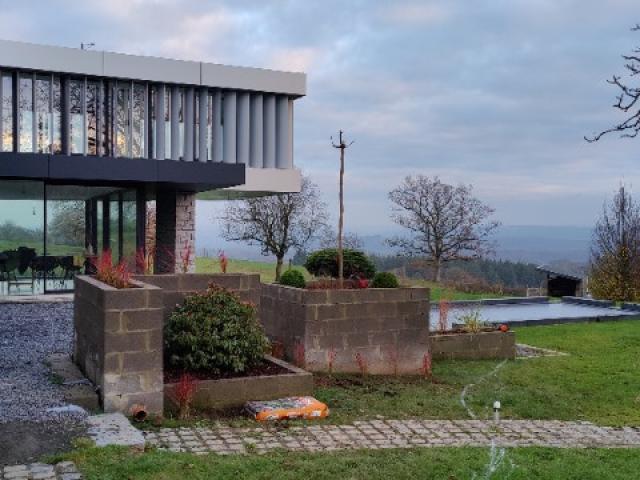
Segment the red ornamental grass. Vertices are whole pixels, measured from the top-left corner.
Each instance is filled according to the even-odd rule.
[[[389,348],[388,353],[388,357],[393,369],[393,375],[398,376],[399,369],[398,360],[398,354],[397,347],[393,346]]]
[[[131,285],[131,274],[126,263],[124,261],[120,261],[117,265],[113,266],[113,260],[111,250],[105,250],[102,255],[95,260],[96,277],[99,281],[118,289],[129,288]]]
[[[294,346],[293,356],[294,358],[294,362],[299,368],[304,368],[305,364],[306,356],[305,351],[305,347],[304,343],[300,342],[296,342]]]
[[[218,255],[220,269],[222,273],[227,273],[228,262],[228,258],[225,253],[224,251],[220,251]]]
[[[145,275],[153,273],[153,259],[154,257],[150,250],[146,252],[144,248],[140,247],[136,251],[135,263],[137,272],[145,274]]]
[[[432,378],[432,356],[430,351],[429,351],[424,354],[423,361],[422,370],[422,374],[425,379],[429,379]]]
[[[366,358],[359,352],[355,354],[355,360],[356,362],[361,375],[366,376],[368,371],[368,367]]]
[[[438,330],[442,332],[446,331],[448,327],[448,314],[451,306],[449,300],[442,298],[439,302],[439,313]]]
[[[187,373],[183,373],[180,378],[173,391],[173,398],[177,405],[179,410],[178,414],[180,419],[186,419],[189,415],[193,398],[197,388],[197,383],[195,377]]]
[[[328,371],[330,375],[333,374],[333,369],[337,354],[334,348],[332,347],[327,353],[327,355]]]
[[[193,253],[192,248],[190,243],[186,243],[183,247],[182,251],[180,253],[180,267],[182,273],[188,273],[192,262]]]

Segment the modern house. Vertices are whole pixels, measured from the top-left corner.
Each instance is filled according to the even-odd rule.
[[[307,93],[305,74],[85,50],[0,41],[0,282],[1,294],[45,293],[71,290],[74,275],[91,268],[91,259],[108,249],[114,258],[132,261],[145,255],[145,234],[149,201],[155,201],[155,246],[153,258],[156,272],[194,269],[195,196],[198,192],[216,190],[222,197],[299,191],[301,176],[293,162],[294,101]]]

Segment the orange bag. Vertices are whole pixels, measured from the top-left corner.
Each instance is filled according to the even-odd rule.
[[[279,399],[271,401],[253,401],[245,403],[245,410],[258,421],[267,421],[302,418],[308,419],[327,418],[329,411],[327,405],[309,396],[303,397],[291,397]]]

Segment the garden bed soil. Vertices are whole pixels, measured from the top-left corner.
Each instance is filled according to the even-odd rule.
[[[477,332],[473,332],[468,330],[463,327],[459,326],[454,326],[453,328],[448,330],[442,331],[438,331],[438,330],[431,332],[431,336],[451,335],[455,335],[474,334],[479,333],[494,332],[499,331],[499,328],[495,326],[489,326],[480,328]]]
[[[254,375],[249,375],[221,378],[201,379],[197,380],[192,402],[194,408],[200,410],[217,410],[241,407],[248,401],[271,400],[294,396],[308,396],[313,394],[313,379],[312,374],[271,356],[265,356],[265,366],[253,371]],[[177,383],[165,383],[164,388],[165,403],[170,404],[175,404],[174,393]]]
[[[215,374],[208,372],[187,372],[182,370],[169,367],[165,367],[164,372],[164,380],[165,384],[170,383],[175,383],[179,382],[183,374],[187,373],[194,379],[200,381],[229,379],[261,376],[274,375],[279,375],[291,373],[291,371],[281,365],[268,361],[264,361],[259,364],[254,366],[243,372],[230,372]]]

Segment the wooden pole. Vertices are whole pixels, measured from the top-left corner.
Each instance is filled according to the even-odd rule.
[[[344,284],[344,251],[343,247],[344,213],[344,183],[345,161],[345,150],[354,143],[352,142],[347,145],[343,138],[343,131],[339,130],[339,143],[337,144],[332,142],[332,146],[335,148],[340,149],[340,163],[339,186],[339,216],[337,241],[338,251],[338,274],[339,288],[343,288]]]

